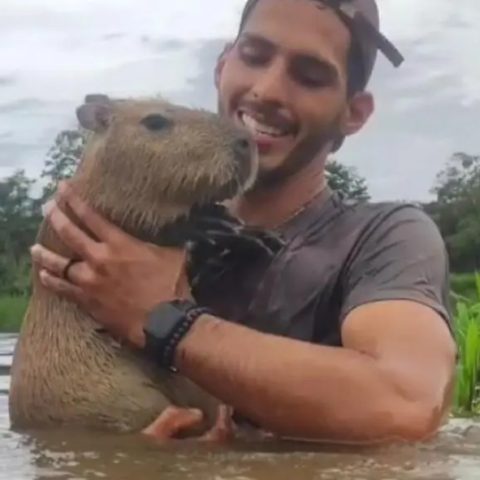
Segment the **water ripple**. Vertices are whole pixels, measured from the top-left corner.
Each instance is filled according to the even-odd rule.
[[[159,446],[137,436],[121,436],[72,432],[64,429],[53,432],[30,432],[21,434],[10,431],[8,413],[8,389],[10,378],[7,374],[16,340],[15,336],[0,335],[0,364],[4,369],[0,373],[0,480],[36,480],[61,478],[70,479],[97,480],[102,477],[123,480],[135,478],[150,480],[161,478],[166,480],[290,480],[295,478],[320,480],[477,480],[480,469],[480,423],[468,420],[454,419],[446,426],[440,436],[431,444],[359,451],[308,445],[268,443],[258,444],[237,444],[228,447],[215,447],[184,442],[174,443],[167,446]]]

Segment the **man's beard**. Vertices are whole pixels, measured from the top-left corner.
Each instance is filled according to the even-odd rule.
[[[257,177],[253,186],[250,191],[268,188],[269,189],[282,184],[302,170],[322,154],[329,151],[336,140],[341,136],[339,123],[339,119],[335,119],[329,126],[324,128],[316,134],[311,134],[295,145],[294,149],[287,156],[279,167],[271,170],[264,170],[260,167]]]

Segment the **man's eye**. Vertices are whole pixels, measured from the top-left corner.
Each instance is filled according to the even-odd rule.
[[[289,71],[292,78],[299,84],[308,88],[322,88],[332,86],[336,80],[336,75],[332,67],[319,63],[318,61],[303,57],[299,57],[294,59],[293,59],[289,67]]]
[[[267,63],[269,59],[269,55],[265,52],[263,52],[255,48],[247,46],[244,46],[239,48],[240,57],[243,61],[249,65],[256,66],[263,65]]]
[[[321,77],[297,73],[295,76],[297,82],[307,87],[314,88],[318,88],[326,86],[328,83],[326,79]]]

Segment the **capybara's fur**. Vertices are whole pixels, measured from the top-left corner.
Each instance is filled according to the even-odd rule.
[[[81,197],[105,217],[131,234],[153,243],[161,240],[162,227],[189,213],[192,206],[225,200],[241,192],[255,172],[251,145],[246,134],[214,114],[176,106],[162,100],[111,100],[103,96],[91,95],[77,112],[81,125],[91,131],[82,160],[72,180],[72,184]],[[185,378],[160,369],[146,361],[141,355],[118,343],[106,333],[83,311],[74,304],[46,290],[39,282],[38,270],[33,268],[33,292],[14,355],[11,377],[10,414],[13,428],[41,428],[60,425],[73,428],[88,428],[130,432],[139,431],[150,424],[169,404],[201,408],[206,414],[208,428],[216,414],[217,402]],[[69,257],[73,254],[57,237],[47,222],[42,222],[37,241],[52,250]]]

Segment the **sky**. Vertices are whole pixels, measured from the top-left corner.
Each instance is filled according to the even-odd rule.
[[[184,105],[216,110],[216,98],[212,73],[215,60],[225,41],[235,36],[238,20],[245,0],[183,0],[176,2],[147,0],[0,0],[0,178],[24,168],[30,177],[38,178],[44,163],[46,153],[60,130],[77,126],[74,111],[87,93],[105,93],[113,96],[160,95]],[[437,174],[455,151],[480,154],[480,28],[480,3],[476,0],[379,0],[382,30],[400,49],[407,59],[400,69],[394,69],[380,54],[370,87],[376,101],[376,112],[365,128],[349,140],[335,156],[337,160],[354,167],[367,180],[373,200],[428,200]]]

